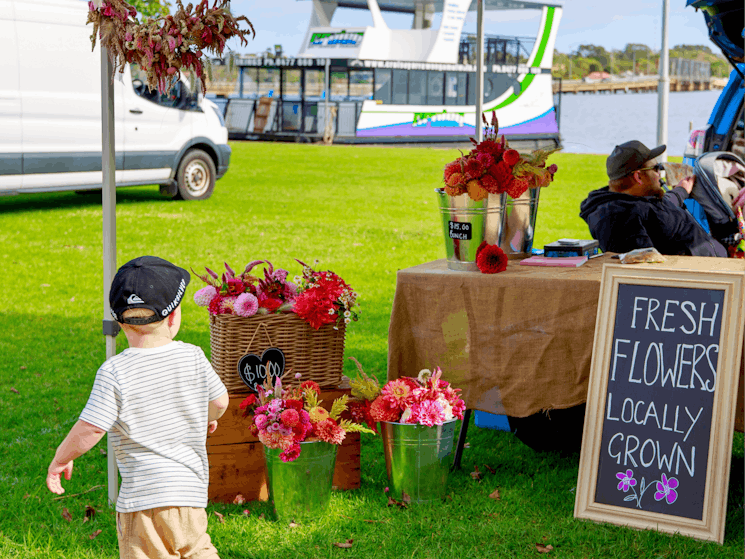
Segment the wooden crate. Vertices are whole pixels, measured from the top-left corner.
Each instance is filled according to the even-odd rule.
[[[210,475],[208,497],[210,502],[231,502],[239,493],[248,500],[260,500],[265,501],[269,498],[263,450],[263,445],[250,433],[248,420],[243,417],[239,406],[246,395],[230,395],[228,408],[218,423],[218,429],[207,437],[207,449]],[[338,450],[333,482],[333,488],[344,490],[360,488],[360,435],[356,433],[349,433]],[[350,389],[324,390],[321,396],[325,408],[330,409],[333,400],[344,394],[350,394]]]

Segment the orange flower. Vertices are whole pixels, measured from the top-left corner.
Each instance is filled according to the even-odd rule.
[[[468,182],[467,185],[468,195],[475,201],[480,201],[488,196],[488,192],[482,186],[479,180],[473,179]]]

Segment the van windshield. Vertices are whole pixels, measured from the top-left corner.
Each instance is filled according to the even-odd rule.
[[[184,110],[195,110],[198,106],[196,94],[191,92],[188,83],[188,78],[184,77],[180,80],[175,82],[169,90],[165,93],[159,93],[156,89],[150,90],[147,83],[147,74],[136,64],[130,64],[133,89],[137,95],[149,101],[168,108],[176,108]]]

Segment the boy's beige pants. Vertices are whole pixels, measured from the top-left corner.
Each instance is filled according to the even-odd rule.
[[[128,513],[117,513],[117,534],[119,543],[120,559],[219,559],[216,548],[212,545],[210,537],[206,532],[208,521],[205,509],[189,507],[163,507]]]

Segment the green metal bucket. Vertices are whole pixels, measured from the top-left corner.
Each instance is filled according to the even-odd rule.
[[[453,461],[452,451],[456,420],[452,420],[442,425],[430,427],[421,425],[386,422],[381,422],[386,467],[391,486],[391,497],[402,500],[404,492],[410,498],[412,503],[425,503],[440,500],[445,496],[448,475]]]
[[[278,519],[283,522],[310,522],[324,513],[329,504],[338,446],[322,441],[302,442],[299,458],[291,462],[282,462],[279,456],[282,450],[264,447],[264,451],[270,495],[272,498]]]

